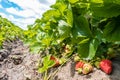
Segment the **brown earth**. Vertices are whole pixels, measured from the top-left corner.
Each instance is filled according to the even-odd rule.
[[[43,78],[42,74],[39,74],[36,69],[37,69],[37,63],[40,58],[39,54],[33,54],[29,52],[29,47],[24,45],[22,41],[18,39],[17,39],[13,41],[8,40],[3,43],[3,48],[4,49],[0,50],[0,80],[43,80]],[[101,70],[94,68],[93,72],[87,75],[81,75],[77,73],[74,69],[74,62],[72,60],[67,62],[64,66],[53,69],[49,72],[53,73],[55,71],[53,70],[59,69],[59,71],[55,74],[53,78],[49,79],[52,80],[120,80],[119,73],[120,75],[120,60],[119,58],[115,58],[113,61],[113,71],[111,75],[108,75],[101,71]]]

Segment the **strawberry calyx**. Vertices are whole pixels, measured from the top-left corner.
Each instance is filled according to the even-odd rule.
[[[78,68],[77,70],[79,74],[81,74],[83,69],[82,68]]]

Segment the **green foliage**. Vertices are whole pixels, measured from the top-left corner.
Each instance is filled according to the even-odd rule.
[[[78,34],[74,37],[86,36],[87,37],[92,37],[92,33],[91,33],[88,21],[84,16],[78,16],[74,18],[75,23],[74,21],[75,27],[74,25],[73,30],[75,30],[73,33],[74,36],[76,32],[76,34]],[[77,29],[74,29],[75,28]],[[76,30],[77,30],[78,31],[76,31]]]
[[[107,41],[113,42],[120,41],[120,30],[119,32],[120,28],[120,20],[119,22],[120,18],[120,17],[116,17],[118,18],[114,18],[105,25],[105,28],[103,32],[105,33],[103,34]]]
[[[92,11],[94,16],[95,15],[95,16],[99,16],[99,17],[107,17],[107,18],[110,18],[110,17],[117,17],[118,15],[120,15],[120,12],[119,12],[120,11],[120,1],[119,0],[109,0],[109,1],[108,0],[99,0],[99,1],[98,0],[91,0],[91,5],[90,5],[90,8]],[[98,1],[98,2],[97,1]],[[97,3],[96,2],[97,2]]]
[[[22,34],[23,30],[9,21],[5,18],[2,18],[0,15],[0,46],[2,46],[3,41],[7,39],[11,39],[11,40],[15,38],[16,37],[18,37],[22,39],[23,37],[23,32]]]
[[[61,44],[70,45],[72,46],[70,51],[77,53],[83,58],[89,59],[93,59],[95,56],[97,52],[95,51],[99,51],[99,45],[101,45],[101,43],[111,42],[120,41],[119,30],[119,19],[120,19],[118,15],[120,15],[119,8],[120,10],[120,1],[118,0],[112,1],[114,0],[108,0],[110,1],[104,0],[57,0],[55,4],[51,6],[51,9],[45,12],[42,17],[41,19],[37,19],[36,21],[33,25],[28,31],[30,31],[31,35],[35,35],[29,39],[32,49],[34,52],[38,52],[38,50],[43,50],[52,46],[53,47]],[[103,53],[98,53],[101,54]]]
[[[50,60],[50,55],[48,55],[44,57],[43,60],[43,66],[41,68],[40,67],[38,71],[41,73],[45,72],[46,71],[54,65],[56,63],[52,60]]]
[[[100,44],[98,40],[96,39],[91,39],[93,40],[89,40],[80,44],[79,44],[78,48],[78,52],[79,54],[82,58],[91,59],[95,56],[99,43]]]
[[[75,3],[79,1],[80,0],[67,0],[71,3]]]

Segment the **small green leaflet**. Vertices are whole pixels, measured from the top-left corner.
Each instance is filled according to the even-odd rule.
[[[37,70],[41,73],[43,73],[44,72],[54,65],[56,63],[52,60],[50,60],[50,56],[52,55],[48,55],[44,57],[43,60],[43,66]]]

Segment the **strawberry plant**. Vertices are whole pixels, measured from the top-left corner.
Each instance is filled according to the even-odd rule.
[[[42,16],[40,19],[36,19],[36,20],[33,25],[28,25],[28,30],[24,30],[24,31],[17,27],[16,27],[10,22],[0,17],[0,46],[4,40],[8,38],[12,38],[17,35],[18,37],[20,34],[20,38],[22,36],[24,43],[30,45],[30,50],[34,53],[38,53],[42,54],[42,52],[47,50],[50,55],[57,55],[58,58],[68,58],[74,54],[76,54],[80,57],[75,59],[78,61],[80,59],[88,61],[93,60],[97,57],[114,58],[112,57],[116,56],[116,52],[114,50],[113,45],[120,45],[120,1],[118,0],[90,0],[56,0],[55,4],[51,5],[51,9],[47,10]],[[39,68],[39,72],[44,72],[52,66],[56,64],[54,63],[57,62],[58,63],[56,58],[52,58],[49,56],[45,56],[43,59],[43,67]],[[93,70],[91,66],[87,64],[84,69],[83,67],[83,73],[86,74]],[[101,66],[100,68],[107,73],[111,73],[111,67],[109,66],[110,69],[108,71],[106,67]],[[99,59],[98,62],[96,61],[95,65],[99,67],[98,65],[100,61]],[[19,33],[23,33],[22,35]],[[113,48],[113,51],[112,49],[111,49],[109,48]],[[49,59],[51,58],[52,60]]]
[[[25,39],[25,43],[29,44],[30,46],[31,51],[35,53],[39,53],[45,50],[48,50],[50,55],[57,55],[58,58],[62,57],[66,57],[68,58],[74,54],[76,54],[80,57],[75,59],[77,60],[75,61],[79,61],[80,59],[92,62],[93,59],[93,65],[94,65],[98,68],[100,68],[99,64],[100,64],[101,59],[106,58],[111,58],[115,57],[116,53],[117,52],[110,52],[111,45],[116,44],[114,45],[119,45],[120,37],[119,27],[120,23],[119,21],[120,19],[120,10],[119,12],[120,6],[120,1],[118,0],[113,1],[111,0],[110,1],[104,0],[56,0],[56,3],[51,6],[51,9],[46,11],[42,16],[42,18],[36,20],[34,24],[30,26],[29,26],[28,30],[24,32],[26,38]],[[83,69],[79,71],[83,71],[83,74],[88,74],[91,70],[92,72],[92,67],[90,67],[90,68],[87,66]],[[97,61],[96,59],[97,57],[101,58]],[[52,60],[55,62],[57,61]]]

